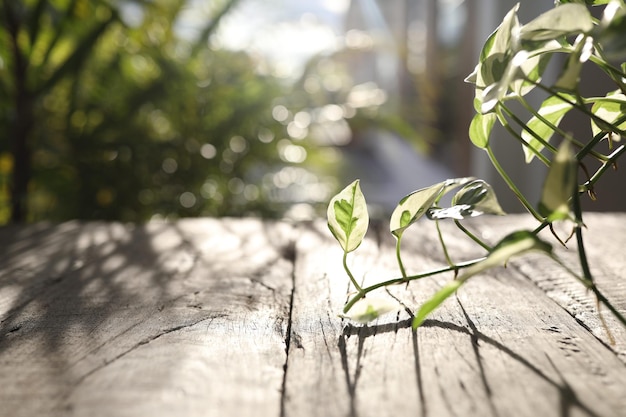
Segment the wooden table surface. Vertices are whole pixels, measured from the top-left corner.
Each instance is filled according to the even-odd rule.
[[[0,416],[22,416],[379,416],[530,416],[626,416],[626,332],[608,312],[604,314],[616,340],[611,346],[597,314],[593,297],[548,258],[532,254],[473,278],[413,333],[408,312],[384,316],[364,327],[338,318],[347,296],[348,282],[341,265],[341,252],[323,221],[296,224],[248,219],[187,219],[168,224],[71,223],[0,228]],[[622,313],[626,313],[625,255],[626,214],[587,214],[586,247],[598,285]],[[369,230],[366,242],[348,259],[357,277],[369,283],[398,276],[391,236],[383,226]],[[446,264],[431,223],[424,219],[407,232],[404,250],[407,271],[414,274]],[[527,216],[477,218],[468,225],[492,243],[514,229],[535,226]],[[413,310],[453,276],[447,274],[392,288],[390,292]],[[442,224],[455,262],[482,256],[482,252],[450,224]],[[574,242],[571,249],[557,248],[558,254],[578,269]]]

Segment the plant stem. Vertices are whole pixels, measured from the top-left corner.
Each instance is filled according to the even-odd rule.
[[[572,201],[575,219],[576,221],[575,232],[577,243],[579,258],[583,274],[583,277],[591,283],[593,283],[593,280],[586,255],[583,239],[582,228],[583,227],[582,210],[580,203],[580,197],[578,190],[574,190]]]
[[[455,225],[471,239],[485,249],[485,250],[489,251],[493,250],[491,249],[493,248],[486,244],[481,240],[474,234],[472,233],[466,228],[457,220],[455,219],[454,221]]]
[[[552,223],[546,220],[543,220],[539,226],[533,230],[532,234],[536,235],[543,229],[551,224]]]
[[[523,97],[520,97],[520,103],[538,119],[553,131],[581,149],[586,149],[585,154],[589,153],[600,161],[604,161],[606,159],[605,155],[595,151],[577,140],[570,134],[561,129],[559,126],[555,125],[544,117],[530,105],[528,103]],[[530,129],[522,122],[515,118],[518,123],[536,139],[551,151],[551,152],[556,153],[556,148],[550,144]],[[512,118],[515,115],[510,114]]]
[[[590,288],[593,292],[597,299],[608,308],[615,317],[626,327],[626,319],[608,300],[593,283]]]
[[[575,230],[580,261],[583,274],[583,281],[593,292],[597,299],[609,309],[619,321],[626,325],[626,319],[609,301],[600,291],[596,286],[593,279],[588,262],[583,241],[582,229],[583,225],[582,210],[580,203],[580,197],[578,192],[574,192],[573,199],[573,206],[576,222]]]
[[[606,132],[601,132],[596,135],[583,147],[577,152],[576,157],[578,161],[581,161],[592,149],[606,134]],[[606,161],[607,157],[603,155],[602,161]]]
[[[454,267],[454,263],[452,261],[450,257],[440,228],[439,221],[435,220],[436,229],[437,231],[439,240],[441,244],[446,261],[447,262],[449,266]],[[455,270],[455,276],[456,274],[456,268]]]
[[[536,211],[523,195],[514,183],[501,166],[497,160],[495,156],[491,147],[485,148],[492,163],[495,168],[499,174],[512,191],[531,215],[538,221],[543,222],[544,218]]]
[[[570,104],[575,107],[580,111],[590,118],[594,120],[598,125],[610,125],[615,128],[615,132],[622,136],[626,136],[626,131],[620,129],[613,123],[608,122],[605,120],[599,117],[592,112],[583,105],[578,102],[572,102],[565,97],[558,91],[550,87],[547,87],[542,84],[529,79],[525,77],[524,80],[531,82],[535,85],[549,94],[558,97],[565,102]]]
[[[429,271],[415,275],[404,277],[396,278],[374,284],[368,287],[363,288],[344,306],[343,313],[347,313],[357,301],[363,298],[368,293],[382,287],[401,284],[410,281],[457,270],[469,267],[485,259],[487,259],[484,257],[460,263],[453,266],[449,266]]]
[[[350,270],[347,264],[347,256],[348,252],[344,252],[343,259],[343,266],[352,283],[356,289],[359,293],[362,293],[363,291],[360,285],[358,284]]]
[[[558,258],[552,254],[551,258],[556,262],[571,275],[581,282],[584,286],[592,291],[596,297],[598,301],[605,305],[611,312],[622,324],[626,326],[626,319],[608,300],[603,294],[596,286],[593,281],[580,276],[574,271],[570,268]]]
[[[593,186],[608,168],[615,163],[615,162],[626,150],[626,145],[622,145],[613,152],[608,156],[608,158],[594,174],[590,179],[582,185],[587,189]]]
[[[550,162],[545,156],[531,147],[530,148],[528,144],[509,124],[505,118],[499,118],[504,128],[525,147],[529,147],[538,159],[542,161],[545,165],[549,166]],[[515,121],[525,130],[529,133],[543,145],[554,152],[555,152],[555,148],[551,145],[538,135],[523,122],[509,109],[504,104],[500,103],[500,107]]]
[[[602,50],[604,48],[598,46],[596,42],[594,42],[594,47],[595,52],[598,56],[593,54],[590,56],[590,60],[597,65],[617,84],[619,88],[623,91],[625,90],[625,84],[622,80],[626,79],[626,74],[615,67],[609,64],[608,59],[606,59]]]
[[[401,257],[400,246],[401,248],[401,239],[402,235],[397,236],[396,247],[396,256],[399,268],[404,279],[406,280],[407,278],[406,270],[405,270]]]

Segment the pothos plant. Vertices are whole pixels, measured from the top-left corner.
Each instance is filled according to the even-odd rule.
[[[580,200],[584,193],[595,199],[594,185],[610,167],[617,168],[617,161],[626,150],[625,145],[619,143],[626,130],[626,6],[622,0],[572,1],[561,0],[555,3],[555,7],[526,24],[520,24],[517,15],[519,4],[509,11],[498,28],[491,34],[483,46],[477,67],[465,80],[475,85],[474,106],[476,113],[469,127],[469,136],[474,145],[486,152],[497,171],[523,206],[537,221],[536,229],[516,231],[504,237],[492,247],[464,227],[462,220],[485,214],[505,215],[491,186],[480,179],[470,178],[451,179],[413,192],[400,201],[391,216],[389,228],[396,241],[396,255],[400,276],[365,287],[361,286],[348,267],[347,256],[359,247],[368,229],[369,219],[366,202],[357,179],[331,199],[328,208],[328,226],[343,250],[343,266],[355,290],[344,306],[343,315],[363,324],[396,307],[369,295],[374,290],[453,271],[455,277],[416,310],[412,327],[417,328],[429,314],[470,279],[489,268],[505,264],[509,258],[531,251],[538,251],[550,257],[594,294],[599,304],[603,304],[626,326],[626,320],[598,289],[594,282],[587,259],[583,239],[583,216]],[[548,166],[539,205],[532,205],[511,179],[494,154],[492,146],[492,131],[497,122],[522,148],[527,164],[537,160]],[[434,221],[448,266],[414,275],[406,274],[401,252],[402,237],[422,217]],[[485,257],[454,263],[449,256],[439,222],[450,218],[460,230],[485,250]],[[552,227],[554,221],[569,221],[577,243],[580,272],[561,261],[552,250],[552,245],[538,237],[539,231],[549,228],[559,243],[563,243]],[[617,88],[600,96],[582,96],[579,89],[582,66],[587,63],[597,66]],[[572,134],[559,126],[569,112],[575,112],[589,120],[591,134]],[[561,56],[559,74],[551,83],[542,79],[548,63]],[[532,92],[542,94],[540,106],[531,105],[527,96]],[[456,190],[449,207],[440,207],[441,197]],[[589,7],[602,6],[601,18],[594,18]],[[596,160],[599,167],[592,173],[588,167],[588,160]],[[585,181],[578,183],[579,169]],[[554,138],[560,138],[560,145],[554,145]]]

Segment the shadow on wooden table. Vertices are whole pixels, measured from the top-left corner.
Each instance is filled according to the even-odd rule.
[[[0,281],[0,290],[4,296],[2,300],[2,321],[0,325],[0,334],[7,335],[0,343],[0,351],[19,348],[10,339],[21,333],[21,344],[29,343],[63,368],[70,368],[101,343],[108,343],[110,339],[99,340],[103,326],[114,314],[122,321],[132,315],[135,307],[149,300],[156,305],[167,297],[170,278],[165,265],[170,261],[158,247],[159,236],[167,229],[165,225],[148,228],[119,225],[72,222],[57,226],[38,225],[26,228],[9,227],[2,230],[2,253],[0,265],[3,275]],[[91,339],[76,351],[67,351],[67,340],[81,333]],[[56,377],[62,379],[67,376],[60,372]],[[122,326],[120,336],[129,329]],[[171,234],[174,230],[168,227],[166,233]]]
[[[422,376],[418,339],[418,332],[412,330],[412,317],[411,318],[394,322],[371,326],[366,325],[356,326],[349,323],[345,325],[337,343],[341,358],[342,367],[350,396],[351,416],[357,416],[356,403],[356,391],[361,369],[360,363],[365,339],[386,333],[404,331],[411,331],[413,350],[415,362],[415,374],[420,399],[421,415],[427,415],[425,394],[423,389],[424,383]],[[453,323],[427,318],[421,326],[427,328],[439,328],[463,334],[471,338],[475,359],[480,369],[480,377],[486,393],[491,393],[491,389],[483,368],[480,352],[481,343],[490,345],[528,369],[555,388],[560,393],[560,417],[570,416],[573,409],[577,408],[583,411],[588,415],[599,417],[596,413],[580,401],[573,389],[569,386],[563,377],[560,381],[556,381],[548,376],[541,370],[512,349],[483,334],[477,329],[460,302],[459,304],[469,324],[470,329]],[[349,364],[349,357],[346,345],[348,339],[355,336],[359,339],[354,370],[351,375]],[[498,415],[496,406],[490,405],[494,415]],[[561,376],[556,366],[553,366],[556,373]],[[411,310],[407,310],[408,315],[412,316]],[[551,359],[546,355],[548,361],[552,363]]]
[[[292,262],[283,258],[289,254],[280,227],[270,227],[258,219],[234,221],[205,219],[175,222],[152,222],[146,225],[125,225],[117,223],[73,222],[56,225],[9,226],[0,229],[0,358],[4,375],[2,401],[13,415],[50,415],[51,410],[65,414],[72,407],[89,407],[82,411],[89,414],[102,405],[102,390],[120,390],[109,394],[124,398],[139,395],[159,395],[160,390],[177,382],[172,376],[190,353],[181,344],[177,355],[160,358],[158,343],[151,343],[175,332],[185,337],[185,331],[202,322],[207,327],[229,315],[229,326],[238,326],[240,313],[246,313],[249,322],[263,306],[281,305],[274,314],[285,316],[289,302]],[[266,342],[274,349],[284,354],[281,344],[287,324],[284,317],[270,318],[271,330],[277,334]],[[144,365],[141,355],[149,355],[146,367],[155,372],[142,378],[138,374]],[[130,388],[124,385],[132,383],[134,377],[147,386]],[[150,407],[151,402],[137,402],[137,407]],[[136,358],[129,368],[127,358]],[[281,368],[284,361],[278,354]],[[168,361],[159,367],[158,361]]]

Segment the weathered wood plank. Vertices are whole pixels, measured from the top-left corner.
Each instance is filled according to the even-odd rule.
[[[612,340],[603,326],[599,316],[594,295],[550,259],[542,256],[533,256],[511,263],[510,267],[516,269],[528,279],[533,282],[595,335],[599,339],[611,346],[621,360],[626,364],[626,330],[606,308],[602,308],[603,315],[611,331]],[[592,274],[597,285],[622,314],[626,314],[626,285],[623,278],[626,267],[626,259],[624,255],[624,245],[626,245],[626,215],[622,213],[588,213],[584,219],[586,227],[583,232],[585,249],[588,257]],[[516,216],[514,222],[506,217],[476,219],[476,227],[491,240],[495,237],[518,228],[525,227],[532,230],[536,225],[529,216]],[[549,231],[545,230],[541,236],[547,241],[551,241],[558,256],[577,272],[581,271],[576,242],[574,238],[567,242],[567,248],[563,247],[554,240]],[[557,231],[563,240],[571,233],[568,225],[563,225]]]
[[[411,333],[409,315],[382,318],[372,325],[361,327],[339,322],[332,314],[339,312],[346,298],[347,281],[340,266],[341,254],[325,232],[323,225],[317,225],[298,242],[295,274],[295,288],[286,382],[285,415],[336,416],[420,415],[515,416],[621,416],[626,406],[623,391],[626,381],[625,367],[612,352],[515,268],[497,269],[474,279],[430,318],[417,333]],[[370,278],[397,276],[391,241],[381,237],[381,244],[368,240],[351,259],[356,270]],[[423,270],[442,265],[442,257],[434,231],[418,228],[406,242],[407,262],[411,269]],[[392,292],[409,306],[417,307],[447,279],[441,277],[412,283],[408,291],[396,286]],[[451,253],[472,257],[480,254],[462,238],[450,240]],[[504,229],[485,230],[503,237]]]
[[[35,226],[22,229],[8,228],[0,230],[0,402],[0,416],[66,415],[88,416],[229,415],[279,415],[292,282],[291,228],[284,224],[267,224],[257,220],[214,220],[204,219],[133,227],[116,224],[71,223],[54,227]]]
[[[357,326],[337,317],[347,297],[348,281],[341,266],[341,252],[322,221],[299,226],[248,219],[200,219],[140,226],[98,223],[0,228],[0,387],[0,416],[64,415],[155,415],[356,416],[383,415],[410,416],[622,416],[625,408],[624,330],[605,313],[617,339],[616,354],[609,349],[590,296],[546,258],[528,257],[474,278],[414,333],[407,312],[384,317],[369,326]],[[587,247],[595,279],[622,312],[626,309],[621,278],[626,215],[588,215]],[[390,233],[374,230],[349,261],[356,276],[370,283],[398,275]],[[434,230],[420,224],[405,237],[405,261],[410,274],[445,264]],[[452,276],[442,276],[392,288],[390,293],[414,310]],[[492,243],[514,228],[534,226],[526,216],[478,219],[470,226]],[[458,234],[447,241],[452,256],[457,261],[483,255],[483,251]],[[560,256],[575,265],[575,251],[557,248]],[[443,223],[444,234],[455,229],[451,224]]]

